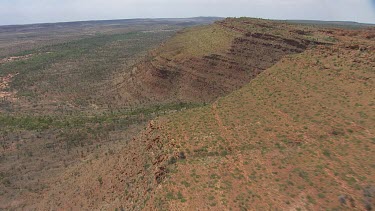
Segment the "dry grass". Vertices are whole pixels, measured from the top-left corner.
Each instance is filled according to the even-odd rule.
[[[176,114],[159,123],[164,126],[160,133],[168,137],[176,152],[183,151],[187,154],[187,159],[177,164],[175,168],[156,195],[160,197],[156,206],[162,205],[172,210],[213,209],[221,210],[270,209],[298,209],[305,210],[328,209],[365,209],[363,192],[366,187],[375,185],[375,180],[373,135],[375,131],[374,122],[374,100],[369,96],[374,96],[374,42],[355,38],[357,42],[369,48],[361,51],[343,47],[348,40],[344,35],[336,46],[328,47],[319,47],[294,56],[289,56],[261,74],[248,85],[224,98],[219,99],[211,106]],[[182,202],[166,198],[167,193],[180,191],[188,202]],[[340,203],[339,196],[344,197],[347,204]],[[180,184],[189,183],[188,187]]]
[[[178,59],[190,57],[201,57],[210,55],[214,53],[218,54],[227,52],[226,51],[230,48],[232,43],[235,38],[240,36],[241,34],[233,31],[229,31],[224,29],[218,25],[212,25],[208,26],[203,26],[186,29],[168,41],[165,46],[156,50],[162,54],[160,56],[170,59]]]

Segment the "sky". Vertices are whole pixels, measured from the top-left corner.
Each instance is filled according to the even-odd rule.
[[[245,16],[272,19],[293,19],[354,21],[368,23],[375,23],[375,0],[0,0],[0,25],[39,23],[64,22],[69,21],[92,20],[126,19],[131,18],[162,18],[208,16],[231,17],[240,17]]]

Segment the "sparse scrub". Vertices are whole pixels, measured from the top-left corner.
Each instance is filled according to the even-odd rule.
[[[365,51],[360,54],[352,41],[372,49],[374,45],[372,39],[364,39],[370,31],[352,31],[318,28],[311,26],[289,24],[282,22],[241,18],[224,20],[214,25],[188,29],[146,56],[146,62],[133,69],[132,74],[134,80],[140,75],[140,81],[129,80],[127,84],[142,84],[137,91],[148,92],[164,90],[169,97],[172,86],[171,103],[147,104],[161,96],[144,96],[132,110],[114,106],[105,108],[104,104],[95,106],[96,99],[78,99],[71,112],[63,109],[62,115],[30,115],[16,114],[0,116],[8,123],[1,125],[9,134],[4,135],[4,149],[15,150],[11,142],[20,143],[20,159],[29,159],[38,164],[39,152],[30,157],[25,154],[31,136],[38,130],[42,138],[56,140],[47,134],[61,134],[61,140],[70,140],[72,148],[68,156],[77,156],[81,166],[75,170],[80,173],[67,174],[65,182],[49,195],[55,199],[61,199],[64,206],[72,201],[80,202],[76,195],[87,200],[93,207],[113,203],[119,208],[121,202],[131,209],[231,209],[236,210],[259,209],[320,209],[324,210],[349,209],[355,204],[356,209],[371,209],[367,205],[373,200],[370,188],[363,189],[362,184],[371,184],[374,171],[373,152],[373,104],[368,96],[373,96],[373,74],[369,67],[373,66],[373,55]],[[96,60],[99,55],[111,64],[112,54],[103,49],[103,45],[123,42],[119,35],[108,37],[96,37],[91,40],[84,40],[73,45],[51,46],[51,51],[56,48],[74,54],[75,45],[96,53],[81,58]],[[191,100],[204,101],[193,96],[206,90],[210,95],[224,96],[212,104],[206,98],[204,103],[178,103],[188,93]],[[123,138],[135,123],[144,123],[154,118],[140,135],[127,139]],[[82,176],[87,169],[97,171],[89,174],[95,178],[99,173],[105,180],[100,183],[99,178],[88,181]],[[76,192],[76,181],[80,181],[87,190],[88,196]],[[106,101],[122,102],[127,96],[127,91],[124,95],[107,97]],[[105,70],[113,64],[91,65],[93,72]],[[228,93],[217,88],[218,84],[233,87],[234,92]],[[95,76],[88,71],[91,84],[103,76],[100,72]],[[58,164],[70,166],[70,159],[62,159]],[[115,85],[122,86],[125,76],[121,75]],[[336,42],[324,41],[325,36],[338,38]],[[41,94],[33,91],[28,98],[32,100]],[[48,146],[45,150],[58,150],[58,145]],[[245,74],[252,74],[250,83],[244,79]],[[121,55],[122,47],[110,48]],[[242,80],[225,80],[228,72],[228,78],[238,77]],[[217,77],[221,79],[213,82],[210,77]],[[149,88],[143,82],[157,86]],[[100,193],[95,189],[102,183]],[[190,84],[199,88],[190,90]],[[109,145],[115,139],[119,144]],[[2,163],[7,163],[6,159],[1,158]],[[112,154],[109,149],[117,149]],[[102,156],[106,152],[113,155]]]

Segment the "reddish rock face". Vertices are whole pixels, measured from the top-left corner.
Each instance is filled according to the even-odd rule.
[[[131,76],[132,83],[122,84],[122,89],[131,93],[132,99],[145,99],[150,102],[179,101],[209,102],[219,97],[227,94],[241,87],[255,77],[264,70],[270,67],[287,55],[301,52],[313,45],[324,44],[308,40],[303,37],[304,33],[293,33],[295,29],[290,29],[291,36],[286,38],[281,36],[273,35],[276,30],[273,26],[266,24],[271,31],[263,33],[253,32],[247,28],[248,26],[260,28],[259,24],[252,22],[247,22],[240,27],[233,24],[231,20],[225,20],[216,24],[225,30],[238,32],[243,35],[233,39],[231,47],[222,53],[214,53],[200,57],[187,57],[175,59],[168,58],[164,58],[157,53],[152,54],[150,59],[142,62],[137,65],[137,72]],[[167,42],[162,48],[169,45]]]

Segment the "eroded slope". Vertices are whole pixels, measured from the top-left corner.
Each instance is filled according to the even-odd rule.
[[[261,209],[306,210],[331,209],[362,210],[374,207],[375,168],[373,164],[375,160],[374,134],[375,130],[374,119],[374,69],[375,62],[374,51],[374,40],[361,40],[354,38],[341,38],[341,44],[330,47],[320,47],[282,60],[273,67],[267,70],[243,88],[224,98],[219,99],[211,106],[172,116],[166,120],[160,120],[162,140],[173,146],[174,154],[185,153],[186,159],[177,159],[177,165],[169,165],[168,176],[156,192],[154,200],[149,201],[150,206],[162,209],[182,210],[205,209],[230,210]]]
[[[286,55],[299,53],[312,46],[323,43],[297,32],[303,31],[304,27],[297,26],[263,20],[249,19],[227,19],[208,26],[198,27],[186,30],[178,34],[159,48],[151,52],[144,60],[134,67],[132,72],[123,74],[115,83],[119,90],[119,97],[125,103],[151,103],[177,101],[210,102],[218,97],[229,93],[243,86],[261,72],[273,65]]]

